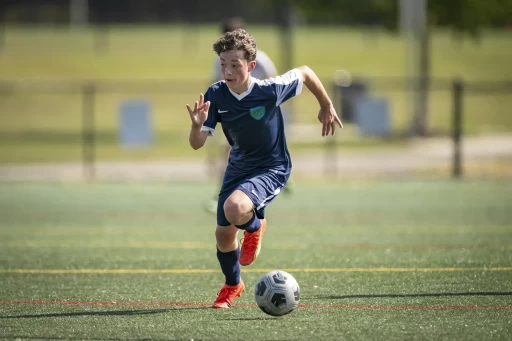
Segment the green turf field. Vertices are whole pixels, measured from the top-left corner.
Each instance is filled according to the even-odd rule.
[[[200,183],[108,184],[4,184],[0,193],[0,339],[133,340],[477,340],[509,340],[512,333],[512,235],[512,182],[448,181],[364,181],[329,184],[297,182],[292,196],[280,195],[267,211],[269,223],[260,256],[254,264],[241,271],[248,290],[228,312],[208,308],[223,282],[215,255],[214,218],[200,207],[215,188]],[[279,319],[267,316],[254,305],[253,288],[258,276],[271,269],[283,269],[293,274],[301,286],[301,305],[297,311]]]
[[[214,57],[211,47],[218,34],[218,26],[183,27],[179,26],[144,27],[111,27],[105,35],[96,35],[94,29],[77,30],[55,27],[8,27],[3,31],[4,42],[0,52],[0,163],[15,163],[80,160],[83,104],[80,84],[87,81],[118,81],[117,85],[100,84],[95,97],[94,109],[98,159],[139,159],[190,156],[187,139],[190,120],[184,106],[194,101],[209,85]],[[294,65],[308,65],[314,69],[330,91],[335,70],[345,69],[352,73],[354,78],[401,77],[405,71],[404,60],[405,54],[403,38],[382,31],[371,37],[360,31],[334,27],[300,27],[295,33]],[[459,42],[445,32],[434,32],[432,44],[432,77],[439,78],[461,77],[469,81],[512,80],[510,32],[484,32],[480,45],[470,41]],[[156,141],[150,150],[135,153],[123,151],[118,142],[118,111],[122,101],[142,98],[151,101]],[[467,95],[464,105],[464,133],[491,133],[512,131],[512,116],[508,114],[512,103],[512,96],[508,92],[486,96]],[[387,83],[370,81],[371,95],[385,98],[390,102],[393,132],[402,133],[408,129],[410,120],[407,110],[407,92],[393,90]],[[430,114],[429,123],[434,133],[448,134],[451,126],[452,98],[449,90],[432,91],[429,102]],[[294,123],[316,124],[317,105],[313,96],[306,90],[304,94],[293,100]],[[281,54],[277,30],[267,27],[250,27],[260,46],[281,66]],[[12,81],[53,82],[36,84],[39,91],[28,85],[12,88]],[[106,39],[108,48],[99,51],[95,49],[95,37]],[[153,81],[166,81],[156,85]],[[75,82],[70,85],[61,81]],[[138,88],[133,90],[133,82]]]

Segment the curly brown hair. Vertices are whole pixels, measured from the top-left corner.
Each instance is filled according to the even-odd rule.
[[[219,56],[221,52],[236,50],[240,50],[244,51],[244,55],[245,59],[249,62],[256,60],[257,49],[256,42],[253,36],[243,29],[237,29],[231,32],[227,32],[212,45],[214,50]]]

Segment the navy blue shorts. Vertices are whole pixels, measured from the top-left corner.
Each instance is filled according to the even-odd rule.
[[[233,176],[226,173],[223,184],[219,196],[217,211],[217,224],[220,226],[228,226],[232,224],[226,218],[223,206],[228,197],[236,190],[241,190],[249,197],[255,206],[255,212],[257,217],[261,219],[265,218],[265,207],[279,194],[289,178],[289,173],[285,173],[273,170],[268,170],[249,175],[243,175]]]

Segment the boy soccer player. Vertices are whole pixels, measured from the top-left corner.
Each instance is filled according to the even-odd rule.
[[[283,118],[280,107],[281,103],[301,93],[303,83],[318,100],[320,107],[318,118],[322,125],[322,137],[335,132],[335,124],[342,126],[330,99],[318,77],[308,66],[302,66],[289,71],[283,75],[265,80],[259,80],[250,76],[250,72],[254,69],[257,50],[254,38],[242,28],[226,33],[214,43],[213,48],[219,57],[224,80],[211,84],[204,96],[202,93],[192,109],[186,104],[192,123],[189,139],[192,149],[200,149],[204,144],[208,136],[214,134],[217,123],[221,123],[222,129],[227,140],[232,148],[218,200],[216,237],[218,261],[225,278],[225,283],[212,306],[216,308],[230,308],[234,299],[244,291],[245,286],[240,276],[240,265],[250,265],[258,256],[261,246],[262,237],[266,227],[265,208],[279,193],[288,180],[292,165],[285,138]],[[244,239],[240,249],[237,238],[239,229],[244,230]]]
[[[268,55],[261,50],[258,50],[255,61],[256,61],[256,65],[249,76],[259,79],[265,79],[278,76],[275,65]],[[238,17],[233,17],[222,25],[222,34],[233,31],[237,29],[245,29],[245,24],[244,20]],[[213,82],[224,80],[224,78],[218,56],[217,57],[214,66]],[[216,214],[218,203],[218,192],[216,192],[214,197],[207,203],[206,208],[210,213]],[[229,154],[231,150],[231,146],[227,143],[225,147],[223,145],[225,159],[223,160],[226,164],[229,158]],[[284,187],[284,193],[288,189],[290,184],[288,182],[288,185]]]

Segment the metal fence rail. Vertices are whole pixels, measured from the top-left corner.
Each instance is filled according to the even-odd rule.
[[[195,98],[197,90],[206,86],[200,82],[182,82],[159,80],[109,81],[105,80],[63,81],[0,81],[0,108],[4,120],[9,120],[8,113],[9,108],[2,108],[3,99],[13,96],[22,96],[17,102],[25,102],[24,96],[54,95],[68,97],[79,98],[81,105],[77,106],[79,112],[73,112],[76,117],[76,126],[80,126],[81,134],[81,161],[84,179],[94,179],[96,175],[97,149],[102,143],[98,140],[98,118],[105,113],[98,112],[98,102],[109,96],[143,96],[147,95],[164,97],[168,95],[189,100]],[[501,96],[505,100],[512,91],[512,81],[465,81],[461,79],[430,79],[428,88],[431,95],[437,93],[447,97],[446,107],[447,113],[451,118],[450,122],[445,126],[450,127],[444,134],[451,136],[453,143],[453,152],[451,170],[451,175],[456,178],[460,178],[464,173],[464,168],[462,144],[464,138],[466,121],[466,113],[469,109],[464,104],[468,99],[489,96]],[[404,98],[408,92],[413,91],[414,80],[406,80],[398,78],[373,78],[368,80],[370,92],[383,93],[390,96],[395,93]],[[337,174],[336,140],[330,139],[325,145],[325,169],[327,173]],[[334,99],[341,113],[339,92],[334,84],[333,89]],[[506,103],[499,107],[502,112],[511,114],[509,108]],[[22,111],[15,115],[24,115]]]

